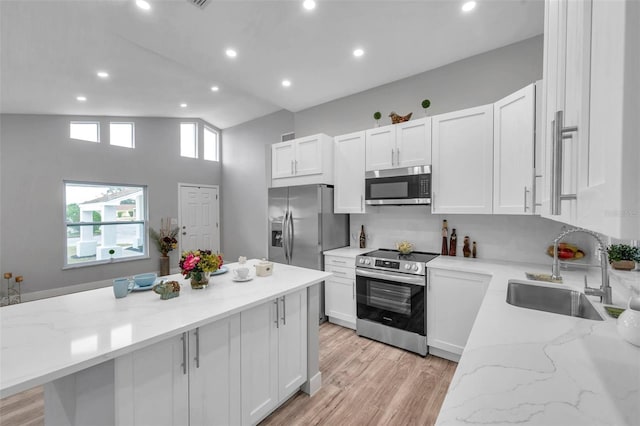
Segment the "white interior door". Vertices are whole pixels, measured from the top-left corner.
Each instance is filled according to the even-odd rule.
[[[180,226],[180,235],[179,242],[181,251],[200,249],[208,249],[214,251],[220,251],[219,206],[219,190],[218,186],[201,186],[180,184],[179,188],[180,194],[179,218]]]

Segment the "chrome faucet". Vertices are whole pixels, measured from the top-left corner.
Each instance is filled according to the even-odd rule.
[[[590,295],[599,296],[602,303],[608,304],[612,304],[612,291],[609,282],[608,266],[609,262],[606,247],[599,234],[590,230],[582,228],[573,228],[562,232],[554,239],[552,274],[552,279],[557,280],[561,280],[559,259],[558,254],[558,246],[560,241],[567,235],[578,232],[587,234],[593,237],[597,240],[600,253],[600,264],[602,280],[600,289],[588,287],[585,279],[585,294]]]

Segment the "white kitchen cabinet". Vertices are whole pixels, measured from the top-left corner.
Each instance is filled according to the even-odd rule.
[[[334,137],[334,213],[365,213],[365,132],[362,131],[344,135]]]
[[[330,322],[356,330],[356,325],[355,264],[355,257],[342,257],[325,255],[325,271],[332,272],[334,275],[325,281],[325,312]]]
[[[429,352],[435,355],[458,361],[464,349],[490,280],[490,276],[481,274],[448,270],[442,269],[428,268],[427,295],[427,341],[429,348]]]
[[[445,213],[491,214],[493,205],[493,104],[432,116],[433,136],[432,200],[432,213],[438,214]]]
[[[241,313],[241,348],[242,424],[256,424],[270,413],[276,406],[294,393],[306,380],[307,372],[306,368],[307,356],[306,346],[307,320],[306,290],[301,290],[255,307]]]
[[[579,169],[577,225],[620,239],[640,240],[640,194],[638,187],[640,180],[640,104],[638,100],[640,92],[640,31],[638,27],[640,20],[640,4],[637,0],[615,1],[593,0],[591,22],[591,48],[589,100],[589,143],[580,145],[579,157],[581,161]]]
[[[431,165],[431,117],[426,117],[397,124],[366,130],[366,171],[382,170],[396,168]]]
[[[310,136],[273,144],[271,148],[272,164],[272,187],[310,184],[333,184],[333,139],[323,133]]]
[[[493,214],[533,214],[535,209],[533,195],[535,180],[534,160],[535,138],[534,130],[535,122],[535,86],[532,84],[494,103],[493,117],[494,121],[493,158]]]
[[[117,423],[125,425],[188,425],[215,425],[238,424],[240,420],[240,319],[239,314],[217,321],[120,357],[115,360],[115,400]]]
[[[541,216],[571,224],[576,224],[578,202],[576,197],[578,182],[580,146],[589,146],[589,91],[590,69],[591,19],[591,1],[547,0],[545,6],[544,59],[543,72],[543,118],[542,129],[544,137],[544,178]]]

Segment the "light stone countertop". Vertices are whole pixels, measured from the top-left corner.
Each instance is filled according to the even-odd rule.
[[[326,255],[355,259],[359,255],[375,250],[371,248],[361,248],[348,246],[345,247],[324,251],[323,254]]]
[[[597,298],[589,297],[605,320],[595,321],[516,307],[505,302],[508,279],[525,279],[524,272],[550,273],[550,265],[517,264],[506,262],[491,262],[478,259],[450,258],[442,256],[429,263],[428,267],[480,273],[491,275],[491,281],[437,420],[438,425],[480,424],[585,425],[600,424],[623,425],[637,425],[640,420],[640,349],[622,339],[616,329],[616,320],[607,315]],[[535,283],[543,285],[571,287],[582,291],[584,270],[563,271],[564,284]],[[618,305],[626,304],[627,293],[611,279],[614,292],[614,303]],[[600,287],[599,269],[592,269],[589,275],[590,287]]]
[[[112,288],[108,287],[3,307],[0,312],[0,397],[5,397],[79,371],[203,325],[248,309],[270,300],[320,282],[329,277],[331,273],[275,263],[272,276],[266,277],[255,277],[255,270],[251,271],[252,280],[245,282],[233,282],[232,270],[238,263],[226,264],[230,272],[213,276],[208,287],[202,290],[192,290],[188,281],[178,274],[166,278],[180,282],[182,286],[179,297],[163,301],[153,290],[132,292],[125,298],[115,299]],[[251,267],[260,261],[253,259],[247,262]]]

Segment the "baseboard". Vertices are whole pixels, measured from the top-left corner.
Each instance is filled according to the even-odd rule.
[[[460,355],[453,353],[440,349],[429,346],[428,349],[429,354],[442,358],[458,363],[462,355]]]
[[[302,385],[302,391],[306,393],[311,396],[312,396],[319,391],[322,385],[322,373],[318,371],[315,375]]]
[[[346,321],[335,317],[328,317],[328,321],[331,323],[354,330],[356,329],[356,325],[355,322]]]

